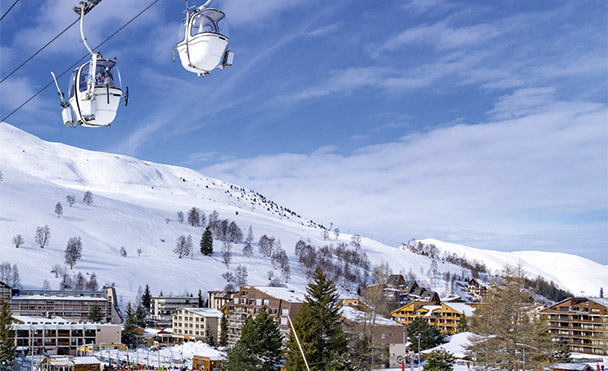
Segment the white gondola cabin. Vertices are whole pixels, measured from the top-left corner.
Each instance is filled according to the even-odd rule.
[[[87,2],[81,2],[81,7],[73,8],[80,16],[80,28],[82,39],[91,56],[91,60],[85,63],[73,71],[70,80],[68,104],[65,100],[54,73],[52,73],[63,107],[62,116],[65,126],[72,127],[79,125],[87,127],[98,127],[109,126],[116,116],[119,104],[128,102],[128,87],[124,95],[121,85],[121,79],[116,60],[103,58],[100,52],[94,53],[89,46],[84,36],[83,27],[84,15],[97,4],[100,0],[91,0]],[[120,101],[123,96],[124,102]]]
[[[229,40],[227,26],[225,19],[225,14],[220,10],[209,8],[205,8],[209,1],[204,5],[193,10],[194,11],[187,10],[187,17],[182,26],[180,33],[182,36],[175,48],[178,52],[183,67],[188,71],[196,73],[200,76],[206,76],[212,70],[216,68],[222,69],[232,65],[234,54],[229,48]]]

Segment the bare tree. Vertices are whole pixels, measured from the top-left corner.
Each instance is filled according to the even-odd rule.
[[[324,241],[327,241],[329,238],[329,233],[325,228],[322,232],[322,237]]]
[[[70,266],[70,269],[73,269],[74,264],[82,257],[82,243],[80,237],[72,237],[68,242],[66,247],[65,254],[65,263]]]
[[[120,248],[120,254],[122,257],[126,257],[127,256],[127,252],[124,246]]]
[[[17,234],[17,235],[13,237],[13,244],[14,244],[16,248],[19,248],[23,243],[24,245],[24,239],[22,235],[21,234]]]
[[[138,257],[140,257],[142,253],[143,252],[141,248],[138,248],[137,251]]]
[[[93,195],[90,191],[86,191],[83,197],[83,202],[88,206],[93,203]]]
[[[58,278],[64,274],[66,270],[65,269],[62,265],[58,264],[56,264],[52,267],[51,271],[55,276],[55,278]]]
[[[62,216],[63,212],[63,208],[61,203],[59,201],[55,206],[55,212],[58,216],[59,219]]]
[[[40,227],[40,226],[36,228],[35,236],[35,240],[39,245],[42,249],[43,248],[47,245],[50,238],[50,230],[47,224],[43,227]]]
[[[177,214],[177,219],[180,223],[180,224],[184,222],[184,213],[182,211],[178,211]]]
[[[178,258],[183,258],[181,257],[186,256],[190,253],[190,249],[192,248],[192,242],[190,234],[187,239],[183,234],[182,236],[178,237],[175,249],[172,251],[178,255]]]
[[[351,238],[351,246],[357,251],[359,251],[361,247],[361,236],[358,234],[353,234]]]
[[[336,240],[337,239],[338,239],[340,235],[340,229],[337,227],[333,229],[334,235]]]
[[[187,217],[188,223],[193,226],[199,226],[200,224],[200,216],[199,211],[196,207],[192,207],[188,212]]]
[[[60,283],[60,290],[71,290],[72,288],[73,282],[71,277],[69,273],[65,271],[62,277],[62,281]]]
[[[82,272],[78,272],[73,281],[73,286],[75,290],[84,290],[87,284],[87,282]]]
[[[72,207],[75,202],[75,200],[74,196],[70,195],[67,195],[66,198],[67,204],[68,202],[69,207]]]
[[[235,283],[240,286],[243,285],[247,285],[247,279],[248,275],[247,268],[248,267],[240,265],[236,268],[235,275]]]
[[[231,244],[228,240],[224,240],[223,242],[222,249],[222,258],[224,263],[228,268],[232,258],[231,248]]]
[[[86,285],[86,288],[87,290],[96,291],[98,290],[98,284],[99,286],[95,272],[93,272],[92,274],[91,272],[90,278]]]
[[[272,254],[273,249],[275,241],[275,237],[270,237],[265,234],[260,237],[258,244],[258,248],[260,252],[263,256],[270,257]]]
[[[49,281],[45,279],[43,282],[42,289],[45,290],[50,290],[51,288],[50,283]]]
[[[251,245],[254,239],[253,234],[252,227],[250,224],[245,242],[243,249],[243,254],[247,257],[251,257],[253,254],[253,246]]]

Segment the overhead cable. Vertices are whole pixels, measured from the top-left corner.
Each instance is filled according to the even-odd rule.
[[[10,11],[19,1],[20,0],[16,0],[2,16],[0,19],[0,23]]]
[[[100,47],[113,37],[119,32],[141,15],[156,3],[159,1],[155,0],[153,2],[132,18],[122,26],[94,48],[92,49],[97,49]],[[41,93],[43,91],[54,83],[54,80],[50,82],[37,92],[9,114],[0,120],[3,122],[28,103]],[[71,70],[83,60],[90,56],[89,52],[77,61],[56,77],[59,78]]]

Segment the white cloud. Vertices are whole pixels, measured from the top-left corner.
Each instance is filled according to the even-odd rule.
[[[484,231],[487,245],[499,241],[502,246],[518,249],[528,245],[527,237],[534,236],[540,248],[556,248],[574,233],[580,238],[598,241],[606,238],[605,231],[592,221],[586,223],[584,216],[601,213],[606,202],[608,142],[604,124],[607,111],[604,105],[582,103],[552,102],[550,110],[526,111],[514,119],[473,125],[458,125],[411,135],[394,142],[365,147],[349,155],[338,154],[335,150],[324,148],[309,154],[286,153],[231,160],[201,169],[202,173],[252,188],[307,217],[317,218],[324,222],[333,222],[341,227],[383,235],[397,241],[413,237],[441,236],[456,242],[479,241],[479,231]],[[504,105],[496,111],[507,110],[508,105]]]

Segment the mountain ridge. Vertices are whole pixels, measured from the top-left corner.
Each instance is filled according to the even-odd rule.
[[[242,243],[232,245],[232,262],[227,266],[223,264],[220,252],[223,244],[215,240],[213,257],[205,257],[198,253],[198,243],[203,229],[176,221],[176,213],[196,206],[208,215],[215,209],[221,217],[234,221],[245,232],[252,226],[256,242],[262,234],[277,237],[290,259],[291,276],[286,285],[302,291],[308,281],[299,266],[294,251],[295,242],[304,240],[317,247],[350,243],[351,234],[331,235],[328,240],[324,239],[322,226],[243,187],[205,176],[191,169],[171,165],[157,164],[125,156],[85,150],[58,143],[46,142],[6,123],[0,123],[0,169],[4,178],[0,185],[0,262],[5,261],[19,265],[23,287],[40,288],[45,279],[56,289],[61,281],[50,272],[53,264],[63,264],[63,251],[69,238],[76,236],[83,238],[83,257],[71,272],[96,273],[101,283],[115,284],[125,301],[131,301],[137,296],[138,288],[149,284],[154,295],[159,292],[179,294],[221,289],[228,283],[220,275],[239,266],[248,267],[248,284],[265,285],[269,283],[268,272],[274,271],[270,259],[256,252],[250,259],[241,253]],[[554,253],[535,252],[539,257],[525,257],[531,273],[551,277],[561,287],[576,293],[582,289],[589,294],[599,293],[600,284],[608,281],[608,269],[590,260],[573,255],[572,261],[581,261],[577,268],[593,272],[580,279],[570,276],[566,280],[551,272],[552,266],[538,267],[539,261],[556,259]],[[387,262],[394,273],[414,274],[422,280],[431,267],[432,259],[377,242],[368,238],[362,238],[362,248],[373,265]],[[493,262],[492,270],[499,269],[497,261],[513,262],[519,253],[505,253],[466,247],[468,253]],[[180,259],[172,252],[177,237],[192,235],[195,255]],[[33,242],[35,227],[49,225],[52,237],[49,246],[42,249]],[[462,268],[449,263],[439,262],[440,273],[462,274]],[[94,203],[87,207],[81,200],[85,190],[94,194]],[[10,242],[17,233],[24,236],[25,244],[18,249]],[[434,241],[445,248],[463,250],[463,246],[434,240],[423,241]],[[53,211],[57,202],[63,203],[63,214],[59,219]],[[354,287],[341,287],[342,295],[356,295]],[[76,203],[70,208],[65,201],[67,194],[75,196]],[[446,283],[440,282],[432,289],[445,291]],[[127,257],[120,257],[120,247],[127,249]]]

